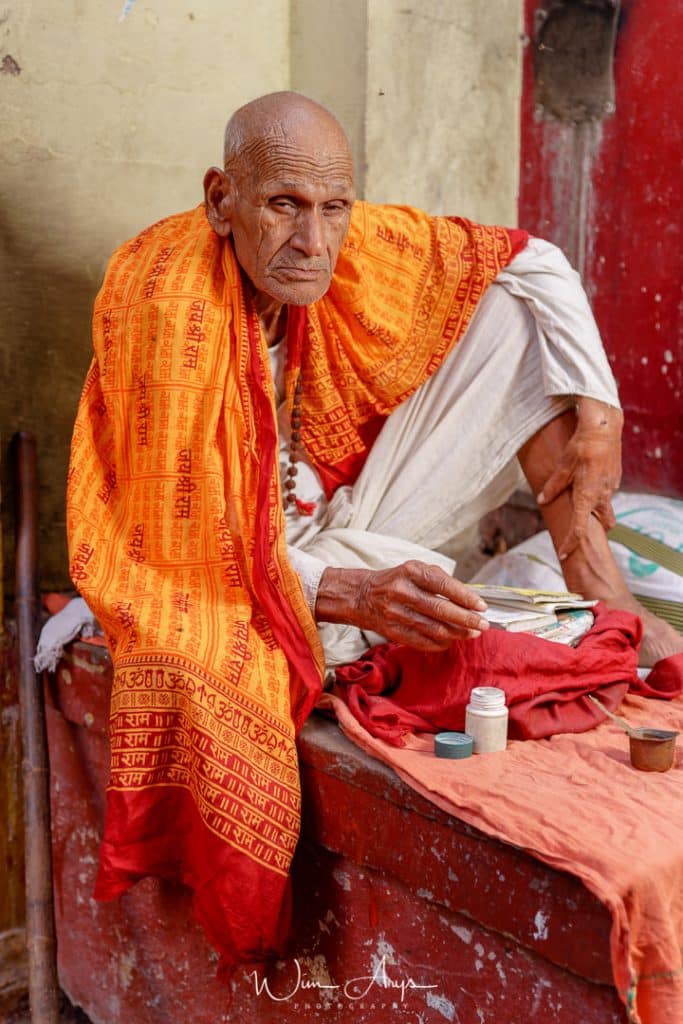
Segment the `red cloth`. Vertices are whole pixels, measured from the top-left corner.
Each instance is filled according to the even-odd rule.
[[[344,700],[359,723],[374,736],[396,746],[403,745],[403,735],[412,731],[464,730],[466,706],[473,686],[491,685],[504,689],[509,710],[509,736],[514,739],[539,739],[563,732],[583,732],[604,721],[604,715],[587,697],[594,692],[610,711],[619,706],[628,690],[646,696],[671,698],[683,690],[683,657],[667,659],[643,682],[637,676],[637,654],[642,634],[640,619],[631,613],[610,610],[600,603],[595,609],[595,625],[576,648],[542,640],[530,634],[490,630],[474,640],[457,642],[444,652],[424,653],[396,643],[375,646],[360,660],[336,670],[335,694]]]

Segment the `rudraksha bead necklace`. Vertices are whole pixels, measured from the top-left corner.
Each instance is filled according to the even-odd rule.
[[[301,452],[301,408],[303,388],[302,377],[300,371],[295,385],[290,423],[291,429],[289,447],[289,462],[284,483],[284,494],[283,501],[285,509],[289,505],[297,505],[296,488],[296,477],[298,473],[297,463]]]

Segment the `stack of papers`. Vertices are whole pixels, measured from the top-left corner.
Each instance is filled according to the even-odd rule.
[[[555,612],[561,609],[592,608],[598,603],[594,600],[585,600],[581,594],[568,592],[542,591],[495,584],[468,584],[470,588],[476,591],[487,603],[540,612]]]
[[[482,614],[489,622],[491,627],[507,630],[511,632],[530,631],[549,626],[557,623],[557,616],[554,612],[548,613],[521,609],[489,603],[487,610]]]
[[[532,631],[537,637],[554,642],[562,643],[573,647],[577,646],[582,637],[592,628],[594,621],[594,616],[590,608],[582,608],[558,611],[555,624],[539,628]]]
[[[597,602],[592,600],[585,600],[581,594],[568,592],[541,591],[502,585],[469,584],[487,602],[488,608],[484,614],[492,628],[504,629],[511,632],[530,632],[544,639],[575,646],[591,627],[595,618],[590,610]]]

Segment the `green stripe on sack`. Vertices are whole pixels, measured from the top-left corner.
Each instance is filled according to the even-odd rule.
[[[632,528],[622,524],[618,524],[608,532],[609,539],[623,545],[635,553],[683,577],[683,552],[677,550],[664,543],[639,532]]]

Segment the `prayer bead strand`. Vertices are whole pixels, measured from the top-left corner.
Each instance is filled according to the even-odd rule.
[[[297,501],[296,492],[296,478],[298,471],[297,463],[299,459],[301,440],[301,410],[303,387],[302,376],[299,372],[294,391],[293,402],[290,423],[291,428],[289,450],[289,462],[284,483],[285,493],[283,499],[284,507],[296,505]]]

